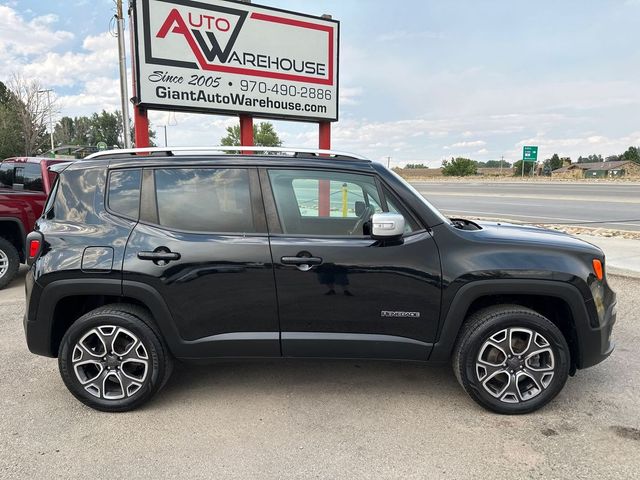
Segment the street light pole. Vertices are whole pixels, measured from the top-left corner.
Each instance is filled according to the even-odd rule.
[[[49,114],[49,131],[50,135],[51,153],[53,156],[54,144],[53,130],[52,111],[52,107],[50,95],[53,89],[47,89],[43,90],[39,90],[38,93],[47,93],[47,99]]]
[[[122,0],[117,0],[117,5],[116,18],[118,42],[119,60],[120,86],[121,92],[121,102],[122,114],[124,147],[127,149],[131,148],[131,140],[129,132],[129,120],[128,93],[126,71],[125,40],[124,37],[124,21],[122,4]]]

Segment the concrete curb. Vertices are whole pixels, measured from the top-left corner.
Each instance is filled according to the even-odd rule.
[[[640,279],[640,272],[615,267],[608,266],[606,269],[606,274],[608,275],[624,277],[632,279]]]

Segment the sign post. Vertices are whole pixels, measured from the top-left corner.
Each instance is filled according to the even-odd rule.
[[[524,168],[525,162],[537,162],[538,146],[523,146],[522,170],[522,177],[524,177]]]

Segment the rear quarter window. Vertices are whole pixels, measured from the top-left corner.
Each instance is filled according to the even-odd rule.
[[[88,168],[80,170],[66,170],[59,175],[57,191],[55,197],[52,213],[47,216],[57,220],[66,222],[90,224],[99,224],[103,222],[99,216],[104,207],[105,176],[106,176],[104,168]]]
[[[108,207],[113,213],[137,220],[139,214],[141,175],[141,169],[126,169],[124,170],[115,170],[110,172],[108,187]]]

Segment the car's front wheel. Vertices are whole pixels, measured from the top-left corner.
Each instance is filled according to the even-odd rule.
[[[84,315],[71,325],[62,339],[59,354],[59,367],[62,378],[70,392],[83,403],[98,410],[116,412],[132,410],[146,402],[163,386],[171,372],[171,358],[158,333],[155,332],[148,314],[144,309],[131,305],[114,304],[98,308]]]
[[[468,319],[459,337],[453,356],[453,369],[464,390],[478,403],[489,410],[505,414],[518,414],[531,412],[544,406],[560,392],[567,379],[570,366],[570,351],[562,332],[550,320],[530,309],[516,305],[503,305],[486,308],[477,312]]]

